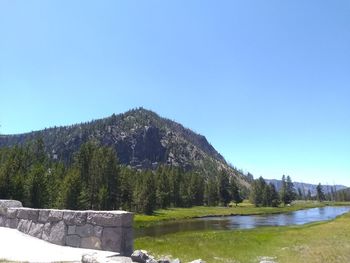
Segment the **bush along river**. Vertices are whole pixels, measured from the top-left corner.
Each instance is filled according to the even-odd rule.
[[[277,226],[300,225],[314,222],[330,220],[335,218],[350,211],[350,206],[327,206],[325,207],[313,208],[278,214],[231,216],[223,216],[207,217],[185,220],[174,221],[148,227],[135,229],[135,233],[136,237],[140,237],[149,236],[154,237],[166,234],[188,231],[215,230],[249,229],[266,226]]]

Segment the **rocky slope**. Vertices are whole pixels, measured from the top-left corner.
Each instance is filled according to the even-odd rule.
[[[249,180],[242,174],[228,165],[224,159],[207,140],[204,136],[198,134],[184,127],[180,124],[165,118],[159,116],[153,112],[142,108],[138,108],[119,115],[114,114],[110,117],[70,126],[56,127],[24,134],[14,135],[0,135],[0,147],[11,146],[18,144],[23,144],[40,136],[44,141],[47,153],[52,159],[60,160],[66,163],[70,163],[74,157],[74,154],[82,144],[90,140],[95,140],[104,145],[115,147],[120,163],[139,169],[153,169],[162,164],[182,167],[184,170],[195,169],[199,170],[209,177],[211,173],[223,170],[238,178],[242,185],[249,187]]]

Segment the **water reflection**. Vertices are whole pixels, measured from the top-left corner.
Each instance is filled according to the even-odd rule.
[[[305,209],[307,210],[301,210],[288,213],[267,215],[236,216],[222,217],[210,217],[188,220],[183,220],[169,223],[162,225],[149,227],[142,229],[137,229],[135,233],[137,237],[146,236],[158,236],[178,232],[200,230],[221,230],[244,229],[249,229],[264,226],[275,226],[298,225],[319,221],[329,220],[350,211],[350,207],[336,207],[326,206],[328,207]]]

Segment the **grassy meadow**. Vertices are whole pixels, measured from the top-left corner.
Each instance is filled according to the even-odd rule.
[[[259,262],[265,259],[281,263],[306,262],[311,263],[328,262],[350,262],[350,213],[330,221],[299,226],[271,227],[264,227],[246,230],[214,231],[202,231],[182,232],[156,237],[143,237],[135,239],[135,248],[144,249],[157,256],[168,255],[174,258],[178,256],[184,263],[200,257],[208,263],[217,262],[243,262]],[[136,216],[136,225],[142,226],[166,220],[178,219],[211,215],[250,214],[277,213],[324,205],[328,203],[321,203],[301,202],[289,207],[271,208],[256,208],[247,203],[239,207],[225,208],[197,207],[186,209],[172,209],[165,211],[160,211],[152,217],[142,216]],[[330,203],[334,205],[349,205],[349,203]]]

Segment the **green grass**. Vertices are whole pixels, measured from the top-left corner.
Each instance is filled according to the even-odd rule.
[[[135,240],[135,249],[141,248],[147,250],[152,254],[158,256],[165,255],[169,255],[180,258],[184,263],[200,257],[208,263],[217,262],[243,262],[259,262],[262,258],[267,257],[272,258],[274,262],[285,263],[301,262],[316,263],[324,262],[327,263],[338,263],[350,262],[350,213],[349,213],[329,222],[315,223],[301,226],[279,227],[265,227],[249,230],[215,231],[186,232],[171,234],[153,238],[149,237],[143,237]]]
[[[310,208],[315,207],[319,207],[327,205],[325,203],[302,201],[294,202],[292,206],[279,207],[275,208],[271,207],[255,207],[251,204],[249,202],[245,202],[236,207],[206,207],[202,206],[187,208],[174,208],[170,209],[158,210],[152,216],[136,214],[134,220],[134,227],[137,228],[147,227],[152,225],[159,224],[169,221],[202,217],[211,216],[245,215],[270,214],[287,212]]]

